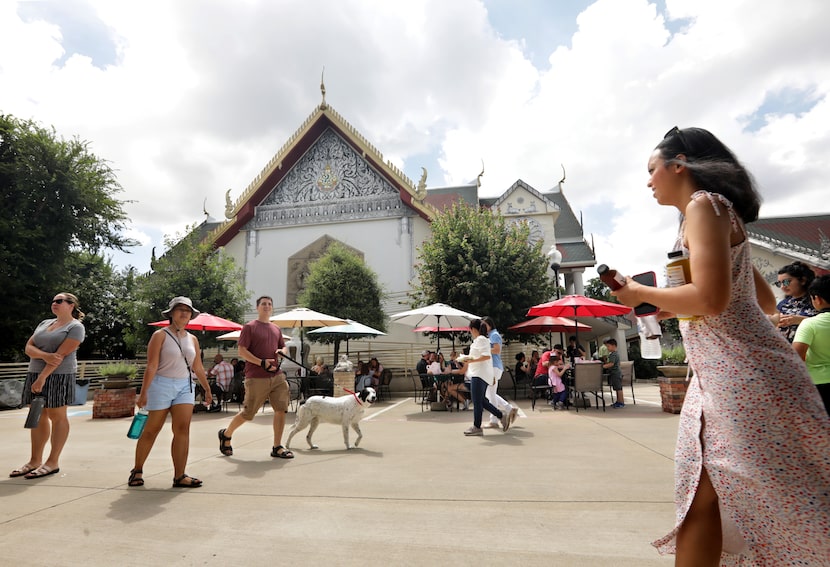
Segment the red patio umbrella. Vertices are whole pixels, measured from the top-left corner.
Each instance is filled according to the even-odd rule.
[[[549,337],[549,345],[552,349],[552,333],[555,332],[561,333],[570,332],[575,330],[590,331],[591,327],[585,324],[563,317],[543,316],[539,316],[509,327],[508,330],[519,333],[534,334],[548,333]]]
[[[559,299],[531,307],[526,315],[530,316],[579,317],[602,317],[628,314],[633,308],[624,305],[603,301],[580,295],[568,295]],[[578,324],[574,320],[573,330],[578,342]]]
[[[242,325],[226,319],[206,313],[202,312],[188,323],[185,328],[189,330],[212,331],[233,331],[242,329]],[[169,320],[152,322],[148,325],[155,326],[165,326],[169,325]]]
[[[455,350],[455,344],[454,342],[459,333],[469,332],[469,327],[467,326],[446,327],[430,326],[420,326],[413,329],[413,332],[435,333],[440,336],[442,334],[450,337],[452,342],[452,349]],[[440,341],[437,348],[437,350],[440,346]]]

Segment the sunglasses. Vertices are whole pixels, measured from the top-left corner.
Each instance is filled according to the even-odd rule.
[[[787,278],[782,280],[774,282],[774,285],[779,288],[783,286],[790,286],[793,280],[792,278]]]
[[[685,139],[681,130],[676,126],[667,132],[664,136],[663,140],[673,137],[678,137],[682,147],[686,147]]]
[[[55,299],[51,302],[54,304],[59,304],[59,305],[65,302],[69,304],[73,304],[73,302],[72,301],[68,299],[58,298],[59,299]]]

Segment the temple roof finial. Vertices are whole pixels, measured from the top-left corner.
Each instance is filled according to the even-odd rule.
[[[321,83],[320,87],[322,96],[322,101],[320,107],[321,109],[325,109],[327,108],[327,104],[325,99],[326,91],[324,81],[324,73],[325,69],[324,66],[321,75]]]

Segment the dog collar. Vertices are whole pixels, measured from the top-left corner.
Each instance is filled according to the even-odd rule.
[[[356,393],[356,392],[353,391],[346,388],[343,388],[343,390],[347,393],[352,394],[355,399],[359,405],[363,405],[361,401],[358,397]]]

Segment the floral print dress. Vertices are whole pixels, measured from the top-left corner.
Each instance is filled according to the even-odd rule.
[[[802,361],[777,329],[769,321],[757,303],[748,240],[731,248],[732,286],[730,303],[723,313],[679,323],[693,373],[680,418],[675,456],[676,526],[669,534],[653,543],[661,553],[674,553],[677,528],[682,524],[696,492],[703,466],[706,470],[719,499],[723,538],[722,565],[782,566],[787,565],[830,566],[830,419]],[[708,197],[719,214],[718,201],[729,211],[734,230],[743,230],[726,197],[699,191],[692,198]]]

